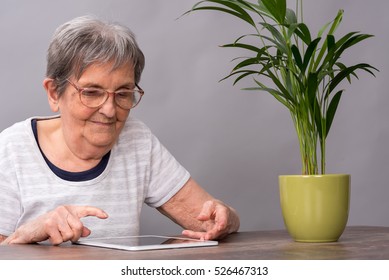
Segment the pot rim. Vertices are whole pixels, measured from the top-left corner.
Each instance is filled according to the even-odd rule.
[[[293,174],[295,175],[279,175],[279,178],[288,177],[294,177],[311,178],[329,177],[349,177],[352,175],[348,174],[341,173],[339,174],[324,174],[306,175],[299,175]]]

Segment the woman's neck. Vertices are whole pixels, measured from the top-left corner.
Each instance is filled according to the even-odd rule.
[[[67,139],[62,131],[61,120],[60,118],[40,120],[37,123],[38,140],[41,149],[49,161],[59,168],[71,172],[79,172],[91,169],[97,165],[106,154],[110,151],[111,147],[96,147],[89,144],[85,141],[76,141],[73,139]]]

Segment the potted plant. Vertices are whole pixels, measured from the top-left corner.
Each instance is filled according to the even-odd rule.
[[[233,60],[237,61],[231,72],[223,79],[234,78],[234,85],[244,78],[251,77],[253,81],[253,87],[244,89],[268,92],[289,110],[297,134],[301,157],[302,175],[279,175],[280,199],[285,225],[290,234],[296,241],[315,242],[338,241],[347,223],[349,208],[350,174],[326,174],[326,139],[328,135],[344,89],[338,89],[342,81],[347,80],[351,83],[352,78],[358,78],[357,71],[365,71],[373,75],[377,69],[366,63],[359,63],[349,66],[341,62],[342,55],[351,47],[373,36],[356,32],[350,32],[336,39],[335,32],[342,20],[343,10],[339,11],[334,19],[323,26],[315,38],[309,27],[302,19],[303,0],[295,0],[296,10],[289,9],[285,0],[259,0],[255,2],[243,0],[208,0],[198,2],[186,14],[194,11],[209,10],[226,13],[249,24],[250,30],[231,43],[221,46],[225,48],[239,48],[246,55]]]

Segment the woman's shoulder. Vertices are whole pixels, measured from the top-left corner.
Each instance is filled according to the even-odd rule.
[[[144,135],[150,135],[151,133],[151,131],[149,127],[142,121],[134,117],[129,117],[123,129],[122,134],[133,135],[139,135],[137,136]]]
[[[34,137],[32,132],[31,123],[31,118],[26,120],[15,123],[2,131],[0,134],[0,158],[5,159],[9,157],[12,157],[16,154],[27,153],[31,152],[31,145],[33,142]]]
[[[131,146],[135,145],[137,147],[143,147],[150,146],[153,138],[153,135],[149,127],[142,121],[138,119],[133,117],[129,117],[124,126],[121,132],[117,143],[119,147],[125,147],[127,150]]]
[[[32,118],[29,118],[29,119],[17,122],[8,127],[1,131],[0,136],[0,140],[6,139],[10,140],[11,139],[18,139],[20,142],[21,138],[19,137],[27,136],[26,131],[27,133],[29,128],[31,131],[31,122]],[[30,124],[30,126],[27,125]]]

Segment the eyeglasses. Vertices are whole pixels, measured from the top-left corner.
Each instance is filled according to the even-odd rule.
[[[92,108],[97,108],[103,105],[108,99],[110,94],[113,94],[115,102],[120,108],[127,110],[131,109],[138,105],[144,93],[144,91],[136,84],[137,89],[121,89],[114,92],[110,92],[106,90],[99,88],[81,88],[75,85],[74,83],[67,79],[67,83],[68,82],[76,89],[79,94],[80,99],[81,103],[87,107]]]

